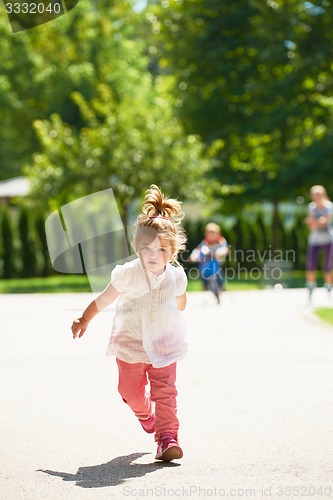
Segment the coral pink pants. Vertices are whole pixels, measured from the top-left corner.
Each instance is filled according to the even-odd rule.
[[[176,400],[177,392],[175,384],[176,376],[176,362],[168,366],[159,368],[154,368],[151,364],[145,363],[127,363],[117,358],[119,374],[119,381],[118,390],[123,399],[130,407],[138,418],[142,418],[150,416],[153,412],[153,401],[155,404],[156,426],[155,439],[157,442],[161,434],[168,433],[174,434],[177,438],[179,423],[177,416],[177,411]],[[149,382],[150,384],[150,393],[149,390]]]

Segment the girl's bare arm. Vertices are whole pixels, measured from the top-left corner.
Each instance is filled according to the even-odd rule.
[[[176,297],[177,308],[182,311],[185,309],[187,303],[187,299],[186,292],[185,293],[181,295]]]
[[[84,334],[88,326],[90,321],[96,316],[98,312],[102,310],[111,304],[118,296],[120,292],[114,288],[110,282],[102,293],[93,301],[90,303],[83,313],[81,317],[74,320],[71,329],[73,334],[73,338],[80,337]]]

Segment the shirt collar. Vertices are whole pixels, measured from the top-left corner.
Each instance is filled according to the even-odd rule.
[[[150,280],[151,281],[155,283],[161,283],[164,279],[166,274],[166,270],[158,276],[153,273],[154,272],[148,271],[147,270],[147,274]]]
[[[165,271],[158,276],[156,275],[152,272],[147,270],[147,275],[152,283],[160,283],[164,280],[167,270],[170,265],[169,262],[168,264],[167,262]],[[138,259],[140,264],[140,265],[144,272],[144,268],[140,258]]]

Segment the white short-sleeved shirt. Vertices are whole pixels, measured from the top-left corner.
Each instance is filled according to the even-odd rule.
[[[311,231],[309,237],[309,245],[323,245],[328,244],[333,242],[332,218],[333,216],[333,203],[328,200],[323,208],[319,209],[315,202],[311,202],[309,205],[309,214],[316,219],[320,218],[322,216],[328,216],[329,220],[328,225],[322,228],[318,228]]]
[[[111,283],[120,293],[113,322],[112,332],[107,350],[107,355],[115,355],[120,359],[129,363],[143,362],[152,364],[155,368],[166,366],[183,358],[187,352],[187,333],[185,319],[176,304],[176,297],[186,292],[187,278],[183,268],[167,264],[164,273],[157,277],[153,272],[145,271],[139,258],[129,262],[115,267],[111,275]],[[147,280],[149,278],[150,288]]]

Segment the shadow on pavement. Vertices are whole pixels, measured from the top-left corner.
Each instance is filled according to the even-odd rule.
[[[80,467],[76,474],[40,469],[37,470],[52,476],[60,477],[65,481],[75,481],[77,486],[84,488],[92,488],[114,486],[124,483],[126,479],[145,476],[148,473],[156,471],[164,467],[176,467],[181,464],[166,462],[157,462],[146,464],[139,464],[131,463],[135,460],[150,453],[142,452],[144,453],[135,453],[125,456],[118,457],[106,463],[98,465],[84,467]]]

